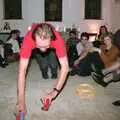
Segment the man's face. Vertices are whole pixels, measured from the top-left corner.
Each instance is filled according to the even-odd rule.
[[[104,44],[109,45],[110,45],[112,41],[110,37],[108,36],[104,38]]]
[[[50,46],[50,42],[51,42],[50,38],[47,38],[41,37],[38,35],[36,35],[36,46],[39,50],[40,48],[40,51],[45,52]]]
[[[88,42],[88,40],[86,36],[82,36],[81,41],[83,44],[89,43]]]

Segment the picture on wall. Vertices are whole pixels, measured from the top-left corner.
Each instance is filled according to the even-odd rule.
[[[44,6],[45,10],[44,9],[45,12],[45,21],[62,21],[62,0],[45,0],[45,8]]]
[[[22,19],[22,0],[4,0],[3,5],[4,3],[4,19]]]
[[[101,19],[101,0],[85,0],[85,19]]]

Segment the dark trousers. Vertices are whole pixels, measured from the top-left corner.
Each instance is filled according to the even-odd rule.
[[[93,70],[92,67],[92,65],[98,70],[104,69],[104,64],[98,52],[92,52],[94,53],[89,53],[86,57],[81,60],[77,68],[74,69],[76,70],[78,75],[85,76],[86,76],[90,75]]]
[[[0,66],[3,64],[4,60],[0,54]]]
[[[10,44],[5,44],[4,47],[4,57],[6,62],[8,62],[8,56],[12,55],[13,54],[12,45]]]
[[[35,56],[38,63],[42,72],[42,73],[47,74],[48,70],[49,66],[51,70],[51,72],[52,75],[56,75],[57,74],[58,66],[58,62],[55,52],[55,50],[51,49],[50,48],[47,52],[43,53],[38,50],[35,51]]]

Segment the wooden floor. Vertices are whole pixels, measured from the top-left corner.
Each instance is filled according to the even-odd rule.
[[[112,105],[112,102],[118,99],[120,99],[120,82],[108,84],[110,85],[105,88],[104,88],[100,86],[93,81],[91,77],[78,77],[80,76],[69,77],[66,85],[62,92],[58,97],[52,104],[48,112],[45,112],[41,110],[41,104],[39,100],[40,96],[41,96],[45,95],[46,91],[50,90],[53,86],[55,81],[51,79],[45,80],[41,78],[41,74],[38,66],[35,61],[33,61],[29,70],[28,76],[27,78],[26,95],[26,99],[28,114],[26,117],[26,120],[120,120],[120,107],[116,107]],[[15,118],[13,114],[15,112],[16,96],[17,75],[18,63],[11,63],[8,67],[4,69],[0,68],[0,120],[15,120]],[[91,86],[94,90],[94,94],[89,95],[89,97],[82,95],[80,95],[76,94],[76,89],[82,84],[87,84]]]

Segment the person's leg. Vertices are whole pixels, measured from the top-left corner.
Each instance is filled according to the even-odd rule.
[[[0,45],[0,63],[1,67],[3,67],[7,66],[4,56],[4,49],[3,45]]]
[[[91,67],[94,72],[98,71],[98,72],[104,69],[105,67],[103,62],[98,52],[94,52],[90,54],[89,53],[89,58],[91,62]]]
[[[54,50],[50,50],[49,53],[48,59],[50,68],[51,70],[52,77],[50,78],[57,78],[57,74],[58,66],[58,61]]]
[[[101,72],[104,74],[106,74],[115,70],[119,68],[120,68],[120,61],[117,61],[116,63],[108,68],[105,69]]]
[[[110,73],[105,75],[104,80],[104,81],[108,83],[109,82],[110,83],[111,82],[115,82],[120,81],[120,69],[118,69]]]
[[[4,47],[4,58],[6,63],[8,64],[8,60],[9,62],[8,57],[11,56],[13,54],[12,47],[12,45],[10,44],[5,44]]]
[[[113,80],[114,78],[114,81],[118,81],[119,77],[120,69],[119,70],[120,66],[120,62],[118,61],[116,61],[116,63],[108,68],[103,69],[100,74],[100,70],[99,72],[97,71],[95,71],[94,75],[95,73],[97,79],[98,78],[102,77],[100,78],[102,79],[106,82],[109,82]],[[99,77],[97,77],[97,76],[98,76]]]
[[[81,60],[77,66],[73,67],[71,71],[70,70],[69,75],[73,76],[77,74],[77,75],[84,76],[89,76],[91,72],[90,62],[89,61],[89,57],[87,56]]]
[[[48,79],[48,61],[47,57],[48,57],[46,53],[45,54],[39,53],[41,52],[36,52],[35,55],[37,62],[38,63],[42,73],[42,77],[45,79]]]
[[[95,55],[93,54],[95,53],[89,53],[87,56],[80,61],[78,67],[72,69],[72,72],[71,70],[70,75],[74,75],[77,74],[81,76],[89,76],[91,74],[92,70],[91,64],[94,64],[94,66],[99,66],[97,67],[101,66],[100,61],[101,62],[100,60],[95,60],[97,59]],[[98,65],[99,63],[100,65]]]
[[[5,62],[1,55],[0,56],[0,65],[3,69],[4,68],[6,67]]]
[[[102,77],[99,75],[95,73],[92,73],[92,77],[95,81],[100,82],[102,79],[102,84],[101,85],[105,87],[106,86],[110,83],[112,82],[116,82],[120,81],[120,68],[118,69],[117,69],[114,71],[110,72],[106,74]]]
[[[101,72],[103,68],[104,70],[104,64],[102,60],[99,55],[99,53],[95,52],[90,54],[89,55],[89,59],[91,63],[91,67],[93,72],[91,72],[91,77],[92,75],[93,80],[95,80],[95,82],[103,86],[104,87],[108,86],[107,85],[107,83],[105,83],[103,79],[103,75],[101,75],[102,73]],[[99,74],[96,74],[97,71]]]

